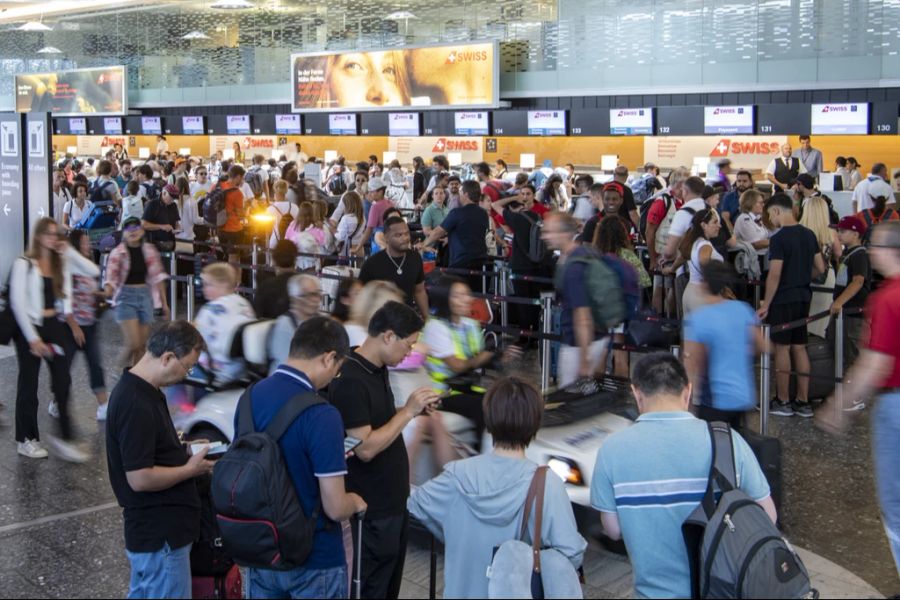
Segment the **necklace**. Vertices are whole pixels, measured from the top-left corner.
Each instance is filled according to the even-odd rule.
[[[393,258],[387,250],[386,254],[392,263],[396,268],[397,275],[402,275],[403,272],[402,268],[408,255],[405,252],[399,265],[395,262]]]

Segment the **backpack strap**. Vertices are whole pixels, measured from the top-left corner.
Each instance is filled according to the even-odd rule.
[[[293,397],[281,408],[263,432],[276,441],[280,439],[297,418],[308,408],[315,405],[325,403],[324,399],[314,392],[304,392]]]
[[[714,488],[716,484],[723,493],[737,488],[736,473],[731,430],[727,423],[720,422],[708,423],[712,449],[712,457],[706,492],[701,502],[702,506],[707,518],[712,518],[716,508],[715,493]]]
[[[542,519],[545,483],[548,466],[539,466],[535,471],[527,494],[524,506],[523,517],[519,539],[526,540],[529,517],[534,507],[535,519],[535,529],[532,541],[532,547],[534,567],[534,573],[541,574],[540,552],[542,546],[541,537]]]
[[[253,383],[246,389],[239,399],[238,408],[238,430],[235,435],[235,439],[248,434],[255,432],[255,427],[252,414],[251,394],[255,384]]]

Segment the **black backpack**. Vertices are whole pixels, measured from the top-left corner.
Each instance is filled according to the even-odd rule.
[[[531,224],[529,235],[527,247],[519,241],[520,246],[527,248],[527,256],[532,263],[539,264],[545,264],[550,256],[545,243],[542,238],[542,218],[538,215],[534,215],[535,219],[528,215],[529,211],[522,211],[522,215]]]
[[[262,167],[256,166],[248,170],[245,177],[245,181],[248,185],[253,193],[255,198],[261,198],[265,193],[265,187],[268,176],[263,177]]]
[[[144,190],[144,196],[143,201],[144,205],[153,200],[159,199],[161,196],[161,192],[162,188],[154,183],[153,182],[149,183],[146,182],[141,184]]]
[[[342,174],[337,172],[336,174],[332,175],[327,185],[327,190],[331,195],[338,196],[343,195],[347,190],[347,185]]]
[[[287,212],[283,213],[273,203],[272,206],[279,216],[275,227],[276,239],[280,241],[285,239],[286,231],[294,220],[292,213],[291,215],[290,204]]]
[[[252,418],[251,387],[243,393],[238,405],[239,423],[234,442],[214,467],[211,490],[213,502],[224,548],[237,564],[246,567],[282,571],[296,568],[305,562],[312,548],[316,524],[321,510],[321,499],[311,515],[305,515],[297,495],[278,442],[295,420],[308,408],[326,402],[314,392],[300,394],[290,399],[279,411],[264,432],[256,431]]]
[[[106,181],[101,184],[100,180],[98,179],[94,181],[90,187],[89,201],[94,204],[101,202],[114,200],[114,197],[110,197],[106,192],[106,191],[110,185],[115,186],[115,182],[111,180]]]
[[[872,209],[863,210],[861,213],[866,228],[865,232],[861,238],[862,245],[868,248],[870,244],[872,231],[875,225],[892,220],[895,213],[894,209],[886,208],[880,217],[875,218]]]

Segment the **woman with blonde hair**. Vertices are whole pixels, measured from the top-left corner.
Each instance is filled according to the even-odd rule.
[[[338,253],[343,256],[363,256],[362,242],[365,232],[366,223],[363,212],[363,204],[361,196],[355,192],[351,191],[346,193],[343,198],[344,212],[337,225],[335,237]]]
[[[350,310],[350,318],[344,326],[349,338],[351,347],[361,345],[368,336],[368,325],[373,315],[389,301],[405,302],[403,294],[397,286],[391,282],[377,280],[369,282],[358,293]]]
[[[838,238],[836,230],[830,228],[830,216],[828,204],[821,196],[812,196],[806,200],[800,220],[800,224],[813,232],[817,240],[827,268],[826,273],[813,281],[813,287],[818,289],[813,290],[809,315],[820,313],[829,310],[833,299],[833,291],[836,275],[833,267],[834,261],[838,260],[842,253],[842,246]],[[825,338],[829,319],[821,319],[808,324],[809,333]]]
[[[38,428],[38,386],[41,361],[45,361],[50,372],[52,390],[57,409],[60,438],[50,438],[51,449],[63,459],[72,462],[84,462],[88,456],[72,442],[74,437],[69,408],[71,382],[70,359],[75,344],[84,345],[85,337],[73,314],[73,274],[96,278],[100,275],[99,268],[70,245],[66,239],[60,237],[61,227],[51,217],[38,220],[28,252],[13,262],[9,286],[9,301],[18,329],[13,338],[19,367],[16,398],[16,438],[18,454],[30,458],[46,458],[49,454],[40,440]]]

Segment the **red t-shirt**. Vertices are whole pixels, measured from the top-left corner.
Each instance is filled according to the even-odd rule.
[[[542,218],[548,213],[550,212],[550,208],[536,201],[535,201],[530,211],[538,215]]]
[[[866,312],[869,322],[869,339],[866,347],[875,352],[890,355],[894,360],[893,371],[889,378],[880,387],[900,387],[900,276],[888,281],[876,292],[869,296],[866,306]]]
[[[668,212],[666,206],[666,198],[661,197],[653,201],[655,202],[651,207],[647,216],[647,220],[648,224],[660,225],[665,218]],[[678,210],[682,207],[684,203],[676,198],[674,200],[676,210]]]
[[[244,197],[240,189],[236,188],[229,182],[222,182],[221,189],[225,190],[225,208],[227,216],[227,220],[221,230],[232,233],[243,231],[244,201]]]

